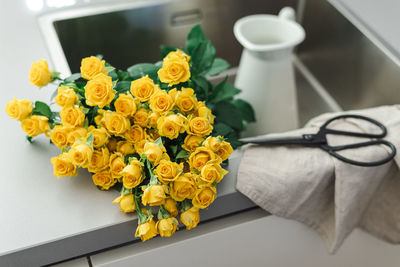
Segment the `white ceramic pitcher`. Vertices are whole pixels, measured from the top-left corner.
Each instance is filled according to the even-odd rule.
[[[295,11],[289,7],[285,7],[280,11],[278,16],[265,14],[261,15],[253,15],[242,18],[237,21],[234,26],[234,35],[244,48],[242,54],[235,83],[235,86],[243,90],[239,96],[251,103],[256,113],[257,122],[249,124],[244,136],[254,136],[274,132],[287,131],[298,127],[298,113],[294,71],[292,63],[292,56],[293,48],[304,40],[305,36],[304,30],[299,24],[294,21],[295,17]]]

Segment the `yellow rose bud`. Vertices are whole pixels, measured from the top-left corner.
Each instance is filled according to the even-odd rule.
[[[192,173],[184,173],[177,177],[175,181],[170,184],[170,195],[174,200],[178,201],[182,201],[185,199],[189,199],[193,198],[195,193],[196,193],[197,186],[195,180],[195,175]]]
[[[98,148],[104,146],[108,141],[110,135],[109,135],[107,131],[104,127],[98,128],[93,127],[95,126],[90,126],[88,130],[88,135],[93,134],[93,146],[94,148]]]
[[[51,162],[53,166],[54,172],[54,176],[58,177],[75,176],[79,173],[78,172],[76,168],[68,156],[67,153],[64,153],[60,155],[51,159]]]
[[[96,173],[93,175],[92,176],[93,183],[97,186],[98,186],[103,190],[107,190],[113,186],[114,186],[117,181],[116,179],[112,178],[111,174],[110,174],[109,170],[103,170],[103,171]]]
[[[110,152],[115,152],[117,149],[117,143],[118,143],[117,139],[113,138],[111,138],[108,140],[107,147],[108,148]]]
[[[85,88],[85,92],[86,104],[90,106],[98,106],[101,108],[111,103],[115,96],[115,92],[112,88],[113,86],[111,77],[101,73],[102,74],[97,74],[94,78],[87,82]]]
[[[199,147],[195,149],[195,150],[189,157],[189,163],[190,167],[195,169],[199,171],[209,162],[217,159],[217,157],[215,153],[209,149],[205,147]]]
[[[75,128],[68,134],[68,141],[69,145],[73,145],[77,139],[85,139],[88,134],[87,129],[83,127],[80,126]]]
[[[160,135],[166,137],[170,139],[174,139],[178,137],[180,133],[181,133],[185,132],[186,128],[186,118],[176,114],[171,114],[169,115],[160,117],[157,122],[157,127]]]
[[[183,52],[170,52],[163,60],[162,68],[158,71],[158,75],[162,83],[167,83],[171,86],[188,81],[191,75],[190,73],[190,69],[188,61],[189,61],[188,57],[183,55]]]
[[[133,117],[134,119],[134,123],[142,127],[147,127],[148,122],[149,118],[149,113],[146,109],[142,108],[138,109],[136,113],[135,113]]]
[[[110,155],[108,149],[106,148],[101,148],[101,150],[94,150],[92,154],[92,155],[88,168],[89,171],[95,173],[99,172],[107,168],[108,168],[109,164]]]
[[[145,189],[143,194],[142,197],[142,201],[143,205],[158,206],[159,206],[165,203],[165,199],[166,197],[164,189],[164,186],[160,185],[151,185]]]
[[[220,136],[216,137],[208,136],[210,137],[206,138],[202,145],[203,146],[209,149],[214,152],[216,152],[220,149],[223,139],[224,138]]]
[[[135,237],[140,237],[143,242],[152,238],[156,236],[157,235],[157,231],[155,225],[155,223],[153,219],[150,219],[150,220],[141,224],[139,224],[137,228],[135,233]]]
[[[210,124],[209,120],[203,117],[196,117],[190,116],[189,119],[188,128],[187,130],[188,134],[201,136],[205,136],[209,135],[212,131],[213,130],[213,126]]]
[[[117,99],[114,103],[114,105],[116,112],[124,116],[132,116],[136,111],[136,104],[134,98],[128,93],[126,94],[119,94],[118,98]]]
[[[164,152],[166,152],[166,150],[162,144],[157,145],[157,144],[150,142],[146,142],[144,146],[144,148],[143,152],[146,156],[149,161],[155,165],[157,165],[160,161],[162,158]]]
[[[148,75],[131,82],[130,92],[135,98],[142,102],[145,102],[149,100],[151,96],[155,93],[156,90],[158,90],[158,86],[154,84],[153,80],[148,77]]]
[[[222,141],[221,145],[219,149],[216,153],[222,160],[223,161],[229,158],[230,154],[234,153],[233,152],[233,149],[229,142],[225,142],[227,141]]]
[[[179,109],[182,113],[187,113],[195,109],[195,108],[197,104],[197,100],[194,94],[194,90],[191,88],[182,88],[182,90],[177,92],[175,96],[175,102]]]
[[[204,209],[208,207],[214,200],[216,195],[216,191],[215,187],[209,186],[203,186],[197,190],[195,195],[192,201],[193,206],[194,206],[200,209]]]
[[[7,103],[5,111],[6,111],[10,118],[15,119],[21,121],[25,119],[32,113],[33,107],[32,103],[28,100],[19,100],[14,97],[15,98],[11,101]]]
[[[201,169],[201,173],[198,177],[201,181],[207,184],[211,184],[215,182],[218,183],[222,180],[222,178],[229,172],[224,169],[219,164],[215,162],[212,162],[207,164]]]
[[[85,119],[85,115],[79,107],[75,106],[64,106],[60,112],[60,117],[63,125],[66,127],[74,128],[74,127],[83,125],[83,123]]]
[[[137,186],[142,182],[144,178],[143,171],[143,165],[140,161],[135,158],[135,159],[131,160],[131,161],[122,171],[123,179],[122,177],[123,186],[128,189],[131,189]]]
[[[50,128],[48,124],[48,118],[44,116],[34,115],[27,118],[22,121],[21,126],[22,130],[30,137],[34,137],[42,133],[45,133],[50,130]]]
[[[188,62],[190,61],[190,56],[189,56],[182,51],[183,50],[178,49],[175,51],[173,51],[168,54],[167,57],[172,58],[172,57],[179,58]]]
[[[61,148],[65,148],[69,146],[68,137],[68,136],[72,130],[71,128],[66,128],[61,125],[56,125],[53,129],[50,136],[52,143],[61,149]]]
[[[112,203],[119,203],[120,205],[120,210],[125,213],[127,213],[134,212],[136,209],[136,205],[135,203],[133,194],[125,194],[127,195],[122,195],[115,199]]]
[[[130,120],[120,114],[115,112],[106,112],[103,117],[102,120],[102,124],[111,134],[116,135],[123,135],[130,127]]]
[[[145,130],[144,132],[143,128],[138,125],[134,124],[136,125],[133,125],[125,132],[124,137],[129,141],[133,143],[136,143],[140,141],[145,139],[146,135]]]
[[[151,97],[149,103],[150,103],[150,107],[152,111],[157,112],[161,114],[164,114],[169,111],[173,109],[174,102],[171,96],[164,90],[157,90]]]
[[[90,164],[93,152],[93,149],[88,146],[87,144],[81,143],[74,143],[71,148],[68,152],[68,155],[74,165],[84,168],[87,168]]]
[[[178,214],[177,204],[175,200],[169,197],[165,199],[165,201],[164,205],[165,209],[169,212],[172,217],[176,217]]]
[[[115,153],[111,155],[109,162],[110,171],[113,178],[120,179],[122,176],[122,172],[126,165],[125,163],[123,154],[119,153]]]
[[[66,86],[60,85],[57,90],[57,96],[55,97],[55,101],[57,105],[61,106],[61,107],[74,105],[77,101],[78,103],[78,97],[74,91],[74,90]]]
[[[82,78],[89,80],[93,79],[96,75],[101,73],[104,74],[108,74],[105,70],[105,61],[98,58],[94,56],[90,56],[92,57],[87,57],[82,59],[80,69]]]
[[[160,117],[160,114],[156,112],[150,112],[150,115],[148,117],[148,127],[152,128],[156,128],[157,126],[157,122]]]
[[[158,165],[154,171],[155,176],[159,179],[158,180],[164,184],[168,184],[169,182],[173,182],[180,174],[183,170],[183,166],[171,161],[162,159],[164,160],[160,160],[159,164]]]
[[[199,210],[197,207],[193,207],[189,209],[180,214],[180,221],[185,225],[187,230],[189,230],[197,226],[200,221],[200,217]]]
[[[156,227],[156,228],[161,237],[169,237],[173,235],[177,229],[179,224],[176,218],[172,217],[168,217],[170,218],[165,218],[158,221],[157,220]]]
[[[197,105],[196,110],[194,114],[198,117],[203,117],[208,119],[211,124],[215,123],[214,122],[214,120],[215,116],[212,113],[210,109],[206,107],[205,102],[199,102]]]
[[[200,144],[204,139],[202,136],[191,135],[187,135],[184,140],[184,145],[183,143],[182,148],[189,152],[191,152],[195,150]]]
[[[51,80],[51,73],[48,67],[48,63],[43,59],[39,60],[39,61],[32,63],[31,68],[29,74],[29,79],[31,83],[32,84],[37,86],[40,87],[46,86]]]
[[[118,141],[117,144],[117,148],[116,150],[125,156],[135,153],[134,145],[131,142],[127,141]]]

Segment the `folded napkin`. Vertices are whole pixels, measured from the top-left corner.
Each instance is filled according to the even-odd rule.
[[[268,135],[276,137],[316,133],[321,125],[330,118],[346,113],[363,115],[377,120],[387,127],[388,133],[384,139],[394,144],[399,152],[391,162],[375,167],[361,167],[348,164],[337,159],[321,149],[301,146],[266,146],[250,145],[243,147],[244,153],[238,172],[237,189],[258,205],[272,214],[301,222],[316,230],[325,241],[331,253],[335,253],[347,236],[351,233],[354,228],[358,227],[381,239],[393,243],[400,243],[400,105],[395,105],[348,112],[323,114],[309,121],[304,128],[285,133]],[[384,158],[389,153],[384,146],[373,146],[348,150],[339,153],[351,159],[370,162]],[[343,119],[328,127],[348,131],[377,132],[375,127],[368,123],[354,119]],[[334,135],[328,135],[328,141],[329,145],[354,143],[368,140],[353,137]]]

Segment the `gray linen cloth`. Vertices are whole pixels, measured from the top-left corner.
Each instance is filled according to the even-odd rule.
[[[348,164],[333,157],[321,149],[301,146],[267,146],[249,145],[243,148],[244,154],[239,168],[237,182],[237,190],[245,195],[258,205],[272,214],[301,222],[316,230],[325,241],[330,252],[334,254],[354,228],[358,227],[381,239],[393,243],[400,243],[400,124],[400,105],[394,105],[340,113],[330,113],[321,115],[309,121],[304,128],[281,134],[272,134],[267,136],[286,136],[315,133],[324,122],[334,116],[345,113],[358,114],[370,117],[379,121],[387,127],[388,133],[384,139],[392,143],[398,148],[398,152],[393,161],[376,167],[361,167]],[[388,155],[387,149],[383,146],[372,146],[372,147],[352,149],[340,152],[349,158],[364,161],[375,161]],[[378,132],[371,124],[353,119],[345,119],[333,124],[329,128],[349,131]],[[354,143],[368,140],[352,137],[329,135],[328,140],[329,145]]]

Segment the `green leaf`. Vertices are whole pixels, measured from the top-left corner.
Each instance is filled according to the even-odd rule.
[[[81,74],[79,73],[75,73],[70,76],[64,79],[64,82],[73,82],[79,79],[80,77],[81,79]]]
[[[82,110],[82,112],[85,114],[89,114],[87,113],[91,110],[88,108],[83,107]]]
[[[113,70],[109,72],[108,71],[108,76],[110,76],[114,82],[114,80],[118,80],[118,78],[119,78],[117,73],[115,69]]]
[[[208,98],[211,103],[216,103],[221,101],[230,99],[241,92],[241,90],[236,88],[231,84],[227,82],[228,76],[226,76],[226,78],[214,88],[212,95]]]
[[[211,67],[215,58],[216,51],[215,48],[209,40],[205,40],[199,44],[193,52],[192,56],[192,60],[194,72],[195,75],[207,72]]]
[[[154,142],[156,145],[160,146],[161,145],[162,147],[163,144],[162,137],[158,137]]]
[[[230,64],[228,62],[221,58],[216,58],[213,63],[210,70],[205,74],[209,76],[213,76],[217,75],[226,70],[230,67]]]
[[[118,80],[114,80],[113,82],[112,80],[112,87],[114,90],[117,84]]]
[[[105,71],[108,73],[114,71],[115,69],[115,68],[111,66],[107,66],[106,68],[105,66]]]
[[[224,123],[216,123],[214,126],[213,136],[218,136],[220,135],[225,137],[226,136],[230,133],[234,131],[232,128]]]
[[[204,98],[208,95],[210,87],[208,80],[203,76],[198,76],[193,80],[195,84],[194,89],[196,93],[196,94],[200,94],[197,96],[200,101],[205,101],[206,99]]]
[[[231,102],[240,110],[240,111],[242,114],[244,120],[248,122],[254,122],[256,121],[254,109],[252,107],[249,103],[241,99],[236,99]]]
[[[242,122],[243,118],[241,112],[237,109],[235,105],[228,101],[221,101],[216,105],[213,113],[216,115],[216,122],[222,122],[236,130],[241,131],[243,128],[243,124]]]
[[[40,101],[36,101],[35,104],[35,106],[33,110],[33,114],[36,115],[41,115],[46,117],[50,119],[48,120],[52,120],[52,116],[53,114],[49,106],[45,103]]]
[[[164,46],[166,45],[162,45],[160,46],[162,57],[160,58],[163,58],[167,56],[168,54],[169,53],[177,50],[178,49],[174,47]]]
[[[179,159],[184,159],[189,157],[189,153],[185,150],[181,150],[176,156],[176,160]]]
[[[119,81],[114,88],[117,92],[122,93],[126,92],[130,90],[131,82],[132,81]]]
[[[130,79],[129,73],[124,71],[118,70],[118,71],[117,73],[120,80],[126,80]]]
[[[87,138],[86,141],[86,143],[88,146],[93,148],[93,145],[94,137],[92,132]]]
[[[26,136],[26,140],[30,143],[32,144],[33,142],[32,137],[28,136]]]
[[[187,37],[186,44],[187,49],[190,55],[192,55],[193,51],[199,46],[199,44],[206,40],[205,36],[202,30],[200,25],[195,25],[190,31]]]
[[[51,74],[51,81],[53,81],[57,79],[59,79],[60,72],[58,72],[52,71]]]
[[[98,54],[95,56],[101,60],[103,59],[103,55],[102,54]]]
[[[136,79],[140,78],[144,76],[149,75],[149,77],[153,79],[157,74],[157,72],[159,68],[153,64],[149,63],[139,63],[141,64],[136,64],[128,68],[127,70],[132,79]]]
[[[178,146],[176,145],[172,145],[169,147],[171,150],[173,155],[175,155],[177,152]]]

